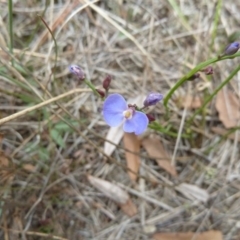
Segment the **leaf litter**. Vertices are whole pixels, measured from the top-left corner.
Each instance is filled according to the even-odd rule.
[[[235,94],[231,91],[227,89],[223,89],[219,91],[216,98],[216,108],[219,114],[219,118],[225,127],[226,128],[232,128],[238,126],[240,122],[240,101]]]
[[[94,95],[84,93],[73,95],[60,103],[69,110],[70,114],[61,112],[55,103],[45,107],[34,114],[24,116],[18,121],[8,123],[0,128],[7,134],[3,146],[5,151],[6,147],[15,152],[13,159],[7,157],[8,165],[2,164],[2,170],[11,171],[14,162],[14,181],[7,186],[10,191],[6,193],[6,204],[2,201],[1,220],[7,219],[6,224],[0,234],[7,239],[7,232],[13,227],[14,215],[18,215],[23,225],[20,235],[31,234],[26,237],[30,240],[38,238],[61,239],[151,239],[141,231],[147,222],[152,222],[158,232],[201,232],[211,228],[220,229],[223,233],[226,240],[239,239],[238,223],[239,207],[238,180],[228,183],[226,173],[231,165],[232,172],[238,174],[239,150],[230,143],[207,149],[218,141],[221,134],[216,133],[212,138],[205,139],[197,150],[198,156],[194,155],[188,150],[191,146],[189,139],[181,139],[178,152],[180,156],[191,158],[186,162],[178,163],[178,178],[173,179],[173,185],[188,184],[206,189],[212,198],[207,204],[190,205],[200,198],[197,193],[190,200],[174,187],[164,186],[170,176],[162,173],[153,161],[140,160],[146,171],[157,178],[156,185],[144,179],[134,182],[130,180],[124,169],[110,163],[91,145],[87,147],[86,141],[75,132],[66,131],[61,135],[65,144],[65,149],[55,145],[49,135],[47,122],[58,112],[69,120],[78,115],[78,111],[85,106],[93,112],[85,116],[89,122],[80,124],[80,130],[101,149],[103,141],[87,130],[90,128],[106,136],[109,129],[96,121],[89,125],[91,118],[100,117]],[[107,73],[112,74],[115,79],[112,90],[116,92],[120,90],[130,97],[141,92],[145,94],[153,90],[166,94],[172,85],[186,73],[183,60],[189,58],[195,68],[195,63],[208,59],[208,45],[194,40],[203,38],[205,25],[211,26],[213,18],[207,18],[215,6],[209,1],[203,2],[191,0],[184,4],[175,4],[174,8],[165,1],[139,1],[140,3],[125,1],[122,5],[130,15],[126,17],[119,16],[114,9],[107,8],[106,1],[81,1],[75,1],[71,11],[65,10],[66,14],[58,14],[68,7],[63,1],[56,1],[48,6],[47,11],[43,16],[45,20],[61,30],[57,38],[59,49],[58,67],[54,80],[51,76],[54,56],[49,58],[46,49],[52,48],[53,42],[48,30],[43,26],[36,31],[33,38],[29,35],[36,26],[36,15],[31,12],[42,11],[41,1],[16,1],[13,19],[18,31],[14,36],[15,45],[13,52],[15,63],[21,61],[23,68],[15,67],[16,71],[25,71],[23,76],[45,100],[46,92],[33,82],[36,77],[53,94],[58,94],[76,86],[76,82],[67,75],[66,67],[73,62],[81,64],[92,82],[100,85],[100,79]],[[37,94],[26,86],[21,87],[17,82],[12,82],[12,73],[3,67],[4,75],[1,82],[1,118],[33,104],[29,99],[35,99]],[[128,218],[119,204],[104,195],[85,179],[86,172],[96,177],[101,175],[111,183],[120,183],[132,190],[141,189],[131,200],[139,211],[135,218]],[[240,12],[239,1],[223,1],[219,27],[229,34],[238,27],[238,19],[223,12]],[[239,59],[231,59],[214,65],[215,79],[201,85],[207,90],[211,91],[218,86],[222,77],[229,75]],[[182,112],[182,106],[170,100],[171,119],[177,130]],[[185,22],[194,29],[188,31],[175,13],[178,6],[183,14],[199,10],[201,14],[192,14]],[[204,132],[210,131],[216,122],[215,112],[208,108]],[[113,155],[117,161],[125,163],[125,153],[113,145],[107,155]],[[39,224],[44,216],[48,219],[54,218],[63,231]],[[228,42],[227,36],[216,36],[214,48],[217,52],[224,42]],[[166,138],[169,149],[173,149],[175,138],[159,132],[162,143]],[[177,92],[187,95],[187,88],[190,84],[193,91],[200,90],[197,85],[191,83],[183,85]],[[155,118],[162,123],[164,110],[157,106],[154,110]],[[74,163],[59,170],[58,163],[70,158]],[[123,136],[123,132],[121,126],[118,131],[122,134],[117,140],[114,132],[110,138],[118,146]],[[206,169],[209,165],[218,173],[210,178],[205,176]],[[72,152],[66,151],[72,148],[74,142],[78,142],[74,149],[79,151],[77,159],[72,158]],[[35,208],[31,216],[25,217],[29,207],[35,204],[42,200]],[[40,145],[49,155],[43,159],[37,151]],[[8,46],[8,33],[2,34],[3,46]],[[8,29],[8,17],[3,17],[2,22],[3,29]],[[116,24],[125,28],[130,35],[121,34]],[[136,45],[144,47],[150,58],[144,56]],[[85,207],[84,201],[100,207],[94,209]],[[26,143],[36,146],[34,151],[27,151]],[[8,16],[7,3],[2,8],[3,16]],[[158,201],[169,204],[170,209],[159,206]],[[107,218],[101,214],[105,210],[114,215]],[[22,17],[29,19],[29,24],[22,25]],[[237,76],[231,80],[232,86],[237,86]],[[21,42],[29,41],[25,49],[21,49]],[[76,32],[81,32],[82,40],[76,37]],[[33,236],[47,232],[45,237]],[[92,6],[96,6],[102,11],[96,12]],[[193,124],[199,124],[199,114]],[[181,185],[182,191],[190,191],[186,187]],[[27,166],[28,172],[23,168],[24,164],[33,164]],[[199,155],[207,155],[208,160],[204,159]],[[67,193],[62,189],[69,189],[72,193]],[[43,131],[48,132],[43,140]],[[104,16],[108,16],[109,21],[105,20]],[[148,202],[152,197],[155,202]],[[232,31],[229,27],[228,23],[232,25]],[[32,171],[36,165],[36,173]],[[29,74],[25,69],[32,70]],[[32,195],[36,196],[29,202]],[[61,18],[55,26],[55,21]],[[107,165],[106,171],[101,171]],[[218,238],[214,235],[210,239]],[[192,102],[189,107],[194,107]]]
[[[124,137],[123,139],[125,150],[125,154],[127,165],[127,167],[133,171],[133,172],[128,171],[129,176],[131,180],[136,181],[138,172],[140,167],[140,159],[139,155],[140,149],[140,142],[138,138],[135,134],[131,133],[124,133]],[[137,174],[134,174],[135,173]]]
[[[180,97],[178,101],[179,101],[179,103],[180,107],[185,108],[190,110],[193,109],[197,109],[201,107],[203,103],[203,99],[199,96],[197,95],[195,96],[191,95],[188,95]]]
[[[170,174],[175,177],[177,176],[177,172],[174,166],[171,165],[170,159],[171,159],[169,154],[165,149],[163,145],[159,139],[155,137],[149,137],[142,140],[142,145],[148,153],[149,157],[155,159],[159,166],[163,169]]]
[[[208,232],[196,233],[191,232],[183,233],[156,233],[153,235],[153,239],[156,240],[223,240],[223,237],[221,232],[219,231],[206,231]]]
[[[124,213],[131,217],[137,214],[137,209],[135,205],[132,201],[128,193],[118,186],[108,181],[88,175],[88,177],[87,177],[90,183],[97,189],[104,194],[104,195],[112,200],[119,205]]]

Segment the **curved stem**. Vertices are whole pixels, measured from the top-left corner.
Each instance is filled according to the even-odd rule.
[[[188,121],[188,124],[191,124],[195,116],[203,110],[204,108],[213,98],[229,81],[235,76],[233,75],[236,75],[239,70],[240,72],[240,64],[238,67],[234,69],[228,77],[216,88],[212,94],[208,97],[204,103],[192,116]]]
[[[164,99],[164,107],[168,109],[167,105],[169,100],[175,91],[185,82],[189,80],[189,78],[200,70],[210,65],[211,64],[228,59],[232,59],[236,57],[240,57],[240,53],[236,53],[236,54],[230,56],[218,57],[213,58],[199,64],[194,68],[190,71],[183,77],[173,86]]]

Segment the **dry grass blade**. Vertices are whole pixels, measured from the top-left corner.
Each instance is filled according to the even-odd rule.
[[[37,236],[45,239],[60,240],[70,240],[68,239],[63,237],[57,236],[50,234],[43,233],[39,232],[29,231],[25,231],[25,234],[31,236]],[[10,232],[15,233],[15,236],[20,234],[23,232],[18,230],[12,229],[5,229]],[[14,239],[19,239],[17,238],[11,238]]]
[[[171,165],[170,161],[170,157],[168,153],[158,138],[157,138],[151,137],[153,138],[145,138],[142,142],[143,147],[145,148],[148,153],[150,158],[154,158],[157,161],[158,165],[173,176],[177,176],[177,173],[175,167]]]
[[[206,231],[208,232],[198,233],[189,232],[185,233],[156,233],[153,235],[153,239],[156,240],[223,240],[223,237],[221,232],[219,231]]]
[[[137,209],[135,205],[133,203],[128,194],[118,186],[108,181],[88,175],[88,179],[91,184],[97,189],[102,192],[105,196],[116,202],[117,204],[121,206],[122,210],[130,217],[136,214],[137,213]]]
[[[131,180],[136,181],[137,177],[137,174],[133,174],[134,171],[135,172],[138,173],[140,165],[139,150],[140,152],[140,142],[136,135],[132,133],[124,133],[124,137],[123,139],[124,145],[125,147],[128,151],[125,151],[126,160],[127,164],[127,167],[133,171],[133,172],[128,172],[129,176]]]
[[[78,1],[74,1],[72,4],[66,3],[62,10],[54,20],[54,21],[51,27],[50,25],[52,31],[54,32],[57,27],[62,24],[62,22],[66,19],[68,15],[71,11],[72,9],[76,8],[76,7],[79,3]],[[35,51],[39,48],[39,46],[43,44],[47,39],[49,32],[46,28],[45,31],[39,36],[38,41],[35,45],[32,51],[34,52]]]
[[[59,95],[36,105],[25,109],[19,112],[13,114],[7,117],[0,119],[0,125],[1,125],[7,122],[15,119],[25,115],[33,111],[41,108],[50,104],[51,103],[55,102],[61,99],[74,94],[75,93],[88,92],[91,90],[87,89],[75,89],[65,93]]]
[[[236,136],[235,135],[237,134],[233,133],[229,134],[228,133],[228,130],[218,127],[212,127],[211,129],[213,132],[222,136],[225,136],[227,133],[228,135],[226,137],[226,138],[231,140],[235,140]],[[237,141],[240,142],[240,136],[238,135]]]
[[[189,199],[193,200],[197,200],[203,202],[207,202],[209,198],[209,195],[206,190],[202,189],[195,185],[185,183],[181,183],[181,184],[174,188],[180,192]]]
[[[240,119],[240,101],[234,94],[234,93],[229,90],[222,89],[222,90],[218,92],[216,100],[216,108],[219,113],[219,117],[223,124],[226,128],[230,128],[238,126],[238,123]]]

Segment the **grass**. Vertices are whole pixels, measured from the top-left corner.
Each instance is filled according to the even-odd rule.
[[[219,118],[214,105],[215,97],[220,90],[227,87],[233,90],[239,98],[239,85],[238,78],[240,53],[219,58],[219,53],[228,43],[230,38],[237,42],[239,35],[238,29],[240,4],[236,1],[218,1],[214,3],[203,1],[145,1],[110,4],[106,1],[81,1],[63,2],[49,1],[46,5],[37,1],[9,1],[1,6],[2,37],[0,37],[0,179],[1,183],[0,216],[1,221],[0,239],[72,239],[151,239],[154,232],[146,230],[155,229],[160,232],[220,230],[226,240],[239,239],[238,223],[239,219],[239,150],[238,143],[239,127],[230,129],[222,135],[212,131],[212,127],[224,128]],[[107,74],[113,77],[110,92],[118,92],[129,98],[145,95],[152,91],[164,93],[164,102],[150,111],[156,119],[142,138],[147,138],[151,135],[157,136],[162,142],[178,172],[178,176],[174,178],[161,168],[149,157],[144,148],[140,151],[141,166],[137,182],[130,182],[125,160],[124,147],[120,141],[111,157],[102,150],[109,128],[102,119],[101,110],[102,102],[97,92]],[[120,207],[93,187],[86,178],[88,174],[117,184],[127,191],[139,211],[135,217],[128,217]],[[189,184],[207,191],[210,197],[207,203],[193,201],[177,190],[183,184]],[[184,108],[176,99],[190,95],[199,96],[204,103],[196,109]],[[88,80],[80,84],[69,72],[67,67],[73,63],[82,66]],[[214,73],[209,79],[201,73],[201,77],[190,82],[188,78],[208,66],[214,67]],[[231,140],[229,135],[235,133],[235,140]]]

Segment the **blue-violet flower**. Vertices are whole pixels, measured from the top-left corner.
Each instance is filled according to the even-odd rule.
[[[145,113],[136,110],[134,106],[128,106],[128,105],[125,99],[119,94],[112,94],[108,96],[104,102],[103,107],[103,113],[104,119],[108,125],[112,127],[116,127],[122,124],[123,122],[123,130],[126,132],[132,133],[132,132],[138,135],[144,132],[146,129],[148,125],[149,121]]]
[[[238,42],[234,42],[230,44],[226,47],[224,54],[225,55],[232,55],[236,53],[239,49],[240,47],[240,43]]]
[[[159,101],[163,99],[163,95],[159,93],[150,93],[146,98],[144,101],[143,106],[144,104],[144,107],[152,106],[157,104]]]
[[[77,65],[72,65],[69,67],[69,71],[73,74],[79,79],[77,80],[83,80],[85,79],[85,75],[82,69]]]

